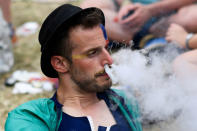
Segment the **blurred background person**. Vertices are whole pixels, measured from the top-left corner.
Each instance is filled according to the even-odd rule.
[[[177,24],[171,24],[166,34],[166,39],[168,42],[172,42],[179,45],[180,47],[189,49],[193,49],[197,48],[197,34],[189,33],[181,26]]]
[[[14,27],[12,23],[11,16],[11,0],[0,0],[0,7],[2,11],[2,13],[4,17],[4,18],[8,24],[10,31],[10,37],[12,41],[12,43],[15,43],[16,41],[16,39]]]
[[[13,28],[11,23],[10,4],[11,1],[9,0],[0,0],[0,33],[0,75],[6,72],[10,71],[10,70],[14,63],[14,59],[13,55],[12,46],[11,40],[13,36]]]
[[[173,67],[175,72],[177,76],[183,78],[183,79],[192,78],[191,76],[197,76],[197,34],[189,33],[181,26],[177,24],[171,24],[166,34],[166,40],[169,42],[175,43],[176,44],[182,48],[185,48],[189,51],[187,51],[176,58],[173,63]]]
[[[197,14],[195,13],[197,10],[197,5],[193,4],[195,0],[138,0],[134,0],[130,2],[125,4],[125,0],[96,0],[98,1],[92,0],[84,0],[80,6],[84,8],[88,7],[93,6],[101,8],[104,12],[106,17],[106,26],[109,37],[111,40],[115,40],[120,42],[129,43],[129,41],[133,39],[137,48],[140,40],[145,36],[150,33],[154,34],[158,37],[164,37],[169,23],[177,23],[183,26],[190,31],[195,32],[197,31],[197,23],[195,22],[197,19]],[[130,11],[130,15],[126,15],[129,13]],[[183,18],[184,15],[184,20]]]
[[[0,0],[0,7],[1,7],[4,18],[8,23],[11,23],[11,12],[10,8],[11,4],[11,0]]]

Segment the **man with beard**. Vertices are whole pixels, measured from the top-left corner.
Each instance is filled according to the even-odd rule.
[[[110,78],[106,73],[104,69],[104,65],[112,65],[112,59],[106,48],[108,42],[104,27],[105,21],[103,12],[97,8],[90,8],[84,9],[68,4],[64,4],[54,10],[45,20],[41,28],[39,35],[39,41],[41,45],[41,69],[46,76],[59,79],[59,86],[54,96],[50,99],[41,99],[28,102],[18,107],[9,113],[4,130],[24,130],[43,131],[48,130],[52,131],[57,130],[59,131],[64,130],[74,130],[87,131],[94,130],[104,131],[108,130],[112,131],[119,130],[124,130],[141,131],[142,129],[139,121],[138,110],[135,104],[127,101],[117,93],[110,89],[112,83]]]

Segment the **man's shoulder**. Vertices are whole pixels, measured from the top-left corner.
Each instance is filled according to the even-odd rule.
[[[16,130],[24,129],[28,128],[30,130],[32,125],[33,128],[31,129],[43,130],[47,129],[51,122],[52,121],[55,119],[54,102],[51,100],[47,98],[41,98],[43,99],[38,99],[27,102],[19,106],[10,112],[9,111],[5,126],[5,130],[7,131],[15,129]],[[40,127],[38,126],[39,124],[40,126]]]
[[[18,114],[23,113],[25,113],[25,111],[29,111],[38,113],[40,111],[45,110],[47,110],[45,109],[50,107],[50,105],[54,104],[53,101],[48,98],[39,98],[41,99],[32,100],[27,102],[20,105],[10,112],[9,113],[9,114],[14,113]]]

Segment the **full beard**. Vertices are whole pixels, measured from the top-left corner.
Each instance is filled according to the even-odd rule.
[[[99,84],[99,82],[97,82],[96,78],[97,78],[100,76],[96,77],[96,76],[93,78],[88,77],[88,75],[83,75],[86,74],[75,70],[72,74],[71,72],[71,79],[77,84],[81,91],[87,92],[90,93],[104,92],[105,90],[110,89],[110,88],[112,84],[112,82],[110,78],[106,78],[102,84]]]

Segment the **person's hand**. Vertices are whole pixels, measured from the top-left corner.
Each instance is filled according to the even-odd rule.
[[[121,24],[126,25],[124,26],[129,26],[131,28],[140,28],[151,16],[151,14],[149,10],[148,6],[137,3],[138,4],[130,4],[122,7],[119,12],[117,16],[114,18],[119,20],[117,21]],[[122,19],[122,18],[129,13],[130,10],[133,10],[134,12],[134,13],[127,17],[128,18]]]
[[[177,44],[182,47],[185,48],[186,35],[187,37],[188,33],[189,32],[185,32],[187,31],[181,26],[177,24],[171,24],[169,28],[168,29],[167,33],[166,34],[166,40],[169,42],[175,42],[175,44]]]

